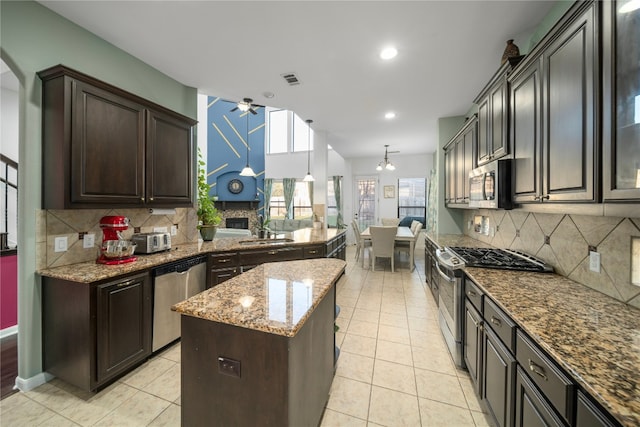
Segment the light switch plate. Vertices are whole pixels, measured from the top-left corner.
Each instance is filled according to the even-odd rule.
[[[61,236],[59,237],[55,237],[54,242],[54,251],[57,252],[63,252],[67,251],[67,237],[65,236]]]
[[[88,249],[93,248],[95,244],[95,233],[91,233],[89,234],[85,234],[83,240],[83,248]]]
[[[631,245],[631,282],[633,285],[640,286],[640,237],[632,236]]]
[[[171,233],[170,231],[171,236],[176,236],[177,234],[177,225],[172,225],[171,228]]]
[[[600,255],[599,253],[594,251],[590,251],[589,253],[590,259],[590,271],[598,273],[600,273]]]

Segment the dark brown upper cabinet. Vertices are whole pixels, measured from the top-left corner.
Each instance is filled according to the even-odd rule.
[[[469,173],[474,167],[475,150],[477,139],[477,118],[474,116],[466,122],[458,133],[444,146],[445,154],[445,204],[449,207],[467,208],[469,201]]]
[[[511,98],[510,125],[514,162],[514,198],[517,203],[544,202],[597,202],[599,197],[599,185],[598,124],[597,111],[599,63],[597,33],[594,28],[597,18],[598,10],[594,2],[577,2],[554,28],[509,77]]]
[[[104,207],[190,207],[194,204],[195,153],[192,129],[196,121],[129,93],[123,90],[63,66],[56,66],[38,73],[43,82],[43,208],[49,209],[93,208]]]
[[[504,156],[509,153],[508,138],[508,89],[507,74],[512,66],[508,61],[502,65],[482,91],[473,102],[478,105],[477,158],[475,162],[478,166],[499,158]]]
[[[603,198],[605,202],[613,201],[619,202],[640,200],[640,78],[640,9],[628,12],[619,9],[625,2],[606,1],[602,3],[603,13],[602,25],[603,45]]]

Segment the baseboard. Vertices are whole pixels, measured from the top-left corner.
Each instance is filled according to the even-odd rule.
[[[0,339],[13,335],[18,333],[18,325],[16,325],[0,330]]]
[[[34,389],[56,377],[46,372],[42,372],[32,377],[26,379],[19,377],[16,378],[15,388],[16,388],[23,392],[27,392]]]

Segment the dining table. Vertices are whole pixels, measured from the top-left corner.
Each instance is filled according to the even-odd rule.
[[[410,271],[414,271],[414,255],[415,237],[413,233],[409,227],[403,226],[397,226],[397,232],[395,237],[395,241],[406,241],[410,242],[410,248],[409,252],[410,256]],[[361,234],[361,239],[371,241],[370,227],[367,227]],[[362,259],[362,265],[364,268],[364,245],[362,245],[361,248],[360,258]]]

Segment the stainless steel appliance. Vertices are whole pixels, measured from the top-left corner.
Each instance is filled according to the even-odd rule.
[[[474,169],[469,174],[469,187],[470,191],[469,200],[469,207],[474,208],[509,209],[513,209],[511,189],[512,171],[510,158],[491,162]]]
[[[440,277],[438,282],[439,318],[440,328],[456,366],[464,368],[463,349],[463,322],[465,286],[463,273],[461,269],[466,266],[471,267],[491,268],[546,273],[553,272],[553,268],[531,256],[520,252],[503,249],[485,248],[446,247],[436,250],[436,269]]]
[[[154,282],[153,334],[152,341],[152,351],[154,352],[180,337],[180,314],[171,311],[171,306],[203,291],[206,283],[206,255],[163,265],[153,270]]]
[[[438,285],[438,316],[440,328],[453,359],[456,366],[461,368],[465,368],[463,357],[463,316],[464,294],[464,275],[461,269],[465,266],[464,262],[457,256],[449,251],[446,250],[436,249],[436,256],[435,267],[439,276]]]
[[[133,234],[131,240],[137,244],[136,251],[137,253],[148,254],[159,252],[171,249],[171,237],[169,233],[165,232],[155,232],[153,233],[141,233]]]

